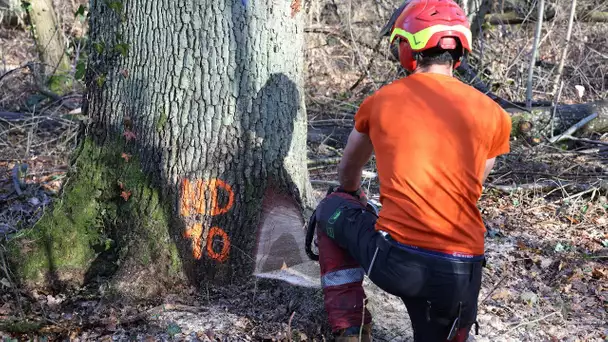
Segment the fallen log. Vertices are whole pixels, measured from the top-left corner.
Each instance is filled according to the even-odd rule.
[[[513,135],[534,136],[544,136],[549,137],[561,134],[583,119],[595,113],[598,116],[577,130],[578,133],[591,132],[600,133],[604,133],[608,132],[608,100],[589,103],[565,105],[558,105],[554,116],[553,107],[542,107],[532,108],[530,113],[516,109],[506,109],[512,115],[513,129]]]

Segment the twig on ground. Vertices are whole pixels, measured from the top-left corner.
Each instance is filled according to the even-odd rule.
[[[508,330],[503,332],[503,334],[509,333],[510,332],[522,326],[536,323],[548,318],[554,315],[559,314],[561,315],[559,311],[556,311],[551,313],[537,319],[531,321],[525,322],[520,323]]]
[[[293,318],[295,314],[295,310],[290,316],[289,320],[288,321],[288,340],[291,341],[292,341],[292,333],[291,326]]]
[[[564,200],[562,201],[572,200],[570,199],[578,198],[588,193],[593,192],[598,190],[598,188],[594,187],[589,189],[588,189],[572,195],[562,199]]]
[[[24,65],[13,69],[6,72],[0,76],[0,82],[4,78],[12,73],[17,71],[28,67],[28,65]]]
[[[565,135],[559,140],[570,140],[583,142],[593,144],[603,145],[608,146],[608,142],[605,142],[596,140],[592,140],[584,138],[580,138],[569,135]]]
[[[499,281],[495,283],[491,290],[488,293],[480,303],[480,306],[484,304],[487,300],[507,277],[507,271],[506,273],[503,265],[503,275]]]
[[[341,156],[343,155],[343,153],[342,151],[337,149],[333,147],[328,145],[324,145],[324,149],[325,148],[335,153],[336,155]]]
[[[362,315],[362,319],[360,328],[359,333],[359,341],[362,341],[362,337],[363,329],[365,322],[365,312],[366,308],[367,298],[364,298],[363,301]]]

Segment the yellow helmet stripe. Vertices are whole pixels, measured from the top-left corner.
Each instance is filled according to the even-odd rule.
[[[413,50],[418,50],[424,48],[430,39],[434,34],[438,32],[451,30],[463,33],[468,41],[469,45],[472,40],[472,35],[470,30],[466,27],[462,25],[456,25],[452,26],[446,25],[434,25],[419,31],[413,34],[404,30],[400,28],[394,28],[390,38],[390,43],[392,43],[397,36],[401,36],[407,40]]]

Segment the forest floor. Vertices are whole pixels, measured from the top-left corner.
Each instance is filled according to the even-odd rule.
[[[484,269],[478,319],[480,326],[479,335],[470,337],[475,341],[608,341],[608,176],[608,148],[591,145],[570,145],[568,149],[548,144],[533,145],[523,141],[513,141],[512,153],[500,158],[479,203],[488,231],[486,242],[488,265]],[[203,290],[176,288],[154,302],[136,303],[106,296],[102,285],[92,285],[69,294],[27,293],[12,286],[10,272],[0,258],[0,337],[7,340],[136,341],[275,340],[330,340],[320,289],[299,288],[282,282],[261,279],[237,286],[210,287]],[[14,120],[3,119],[0,134],[0,240],[19,233],[21,229],[32,226],[59,195],[69,167],[69,157],[78,139],[79,114],[70,109],[79,103],[81,96],[77,91],[58,101],[50,100],[38,92],[26,67],[0,79],[0,112],[26,113]],[[309,154],[311,179],[319,197],[336,175],[335,163],[327,162],[339,157],[357,105],[364,96],[395,76],[381,49],[373,49],[373,38],[366,38],[366,21],[353,14],[354,31],[360,45],[353,49],[345,32],[332,31],[342,9],[337,8],[334,14],[321,11],[323,43],[309,38],[307,88],[307,105],[309,112]],[[377,341],[412,341],[412,333],[405,308],[399,299],[384,293],[365,280],[368,306],[374,317],[374,336]],[[0,78],[8,70],[37,59],[29,34],[21,30],[0,28],[0,44],[5,54],[0,57]],[[370,178],[368,192],[372,199],[377,199],[377,184]],[[372,56],[377,57],[366,77],[358,67],[374,60]],[[18,177],[21,164],[27,164],[26,177]],[[367,8],[361,5],[356,11],[366,12]],[[374,172],[373,160],[367,170]],[[36,333],[20,334],[19,330]]]

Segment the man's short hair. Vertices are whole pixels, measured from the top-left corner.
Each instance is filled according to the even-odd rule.
[[[417,62],[417,67],[422,68],[437,64],[442,65],[452,65],[462,57],[462,47],[459,43],[456,49],[451,49],[447,50],[436,47],[419,52],[415,54],[415,58]]]

